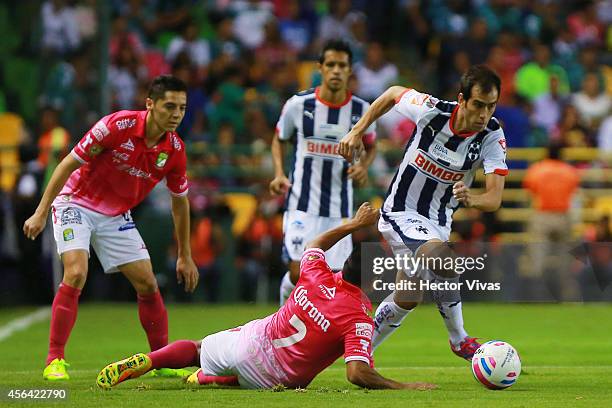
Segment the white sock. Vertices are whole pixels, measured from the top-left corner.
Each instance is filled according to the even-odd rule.
[[[292,283],[290,279],[290,273],[286,272],[282,279],[279,292],[280,296],[280,306],[284,305],[284,304],[289,297],[291,293],[295,287],[295,284]]]
[[[439,311],[442,316],[448,332],[450,341],[455,345],[457,345],[463,341],[468,335],[464,328],[462,312],[462,301],[456,302],[442,302],[437,304]]]
[[[391,299],[392,294],[380,304],[376,311],[374,318],[374,329],[372,343],[372,347],[373,351],[397,329],[411,310],[407,310],[400,307]]]

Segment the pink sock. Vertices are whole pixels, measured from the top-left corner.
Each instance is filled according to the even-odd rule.
[[[151,359],[152,363],[152,369],[167,368],[181,368],[193,366],[200,366],[200,362],[197,343],[190,340],[178,340],[158,350],[150,352],[148,355]]]
[[[47,365],[56,358],[64,359],[64,349],[76,320],[78,308],[78,300],[81,290],[63,283],[59,285],[59,289],[54,298],[52,306],[52,313],[50,326],[49,345],[49,349],[46,363]]]
[[[159,290],[154,293],[149,295],[138,295],[138,311],[141,324],[146,333],[151,351],[154,351],[168,345],[168,317],[167,312]]]
[[[239,384],[237,376],[218,376],[206,375],[200,370],[197,374],[198,381],[200,385],[214,384],[228,386],[239,386]]]

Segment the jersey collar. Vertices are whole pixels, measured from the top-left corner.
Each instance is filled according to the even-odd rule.
[[[457,136],[464,138],[467,138],[477,133],[478,132],[472,132],[466,131],[462,132],[458,132],[454,129],[453,124],[459,107],[458,103],[453,110],[450,119],[449,123],[449,127],[452,133]]]
[[[317,100],[330,108],[338,109],[346,105],[350,101],[352,97],[352,93],[351,92],[347,90],[346,93],[347,95],[344,101],[339,104],[333,104],[327,101],[322,99],[319,94],[320,92],[320,87],[316,87],[315,90],[315,95]]]

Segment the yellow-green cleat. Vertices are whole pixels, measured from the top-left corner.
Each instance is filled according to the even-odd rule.
[[[69,380],[70,378],[67,372],[66,368],[70,366],[64,359],[60,359],[56,358],[49,363],[45,368],[43,372],[43,379],[50,381],[56,381]]]
[[[130,357],[108,365],[103,369],[100,372],[97,377],[96,382],[99,387],[107,389],[120,383],[128,379],[139,377],[149,371],[152,365],[151,359],[145,353],[139,353]]]
[[[184,378],[189,376],[193,374],[193,370],[185,369],[159,368],[159,369],[151,370],[147,375],[147,377],[157,377],[174,378],[178,377],[179,378]]]

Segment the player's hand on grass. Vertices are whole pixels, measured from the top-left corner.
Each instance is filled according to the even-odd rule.
[[[364,202],[359,208],[353,220],[359,224],[357,225],[364,226],[371,225],[378,221],[379,214],[379,210],[373,207],[369,202]]]
[[[288,178],[284,175],[273,178],[274,179],[270,182],[269,187],[270,193],[274,195],[278,195],[285,194],[292,185]]]
[[[177,260],[176,271],[178,284],[182,284],[184,281],[185,291],[189,293],[194,291],[198,283],[199,277],[199,272],[194,262],[191,257],[179,257]]]
[[[367,168],[362,165],[358,163],[349,167],[348,172],[348,177],[352,179],[359,187],[363,186],[367,183],[368,179],[368,172]]]
[[[453,196],[459,203],[463,204],[467,208],[471,207],[472,203],[471,195],[469,187],[466,186],[463,181],[459,181],[453,185]]]
[[[436,389],[438,386],[435,384],[420,382],[415,382],[413,383],[403,383],[403,389],[420,390],[422,391]]]
[[[339,154],[346,160],[350,163],[352,163],[355,157],[361,157],[361,153],[364,149],[363,141],[362,140],[362,136],[356,132],[352,131],[346,135],[341,139],[339,146]]]
[[[42,232],[45,227],[46,223],[46,214],[39,214],[35,213],[35,214],[25,221],[23,228],[24,235],[29,239],[33,240]]]

